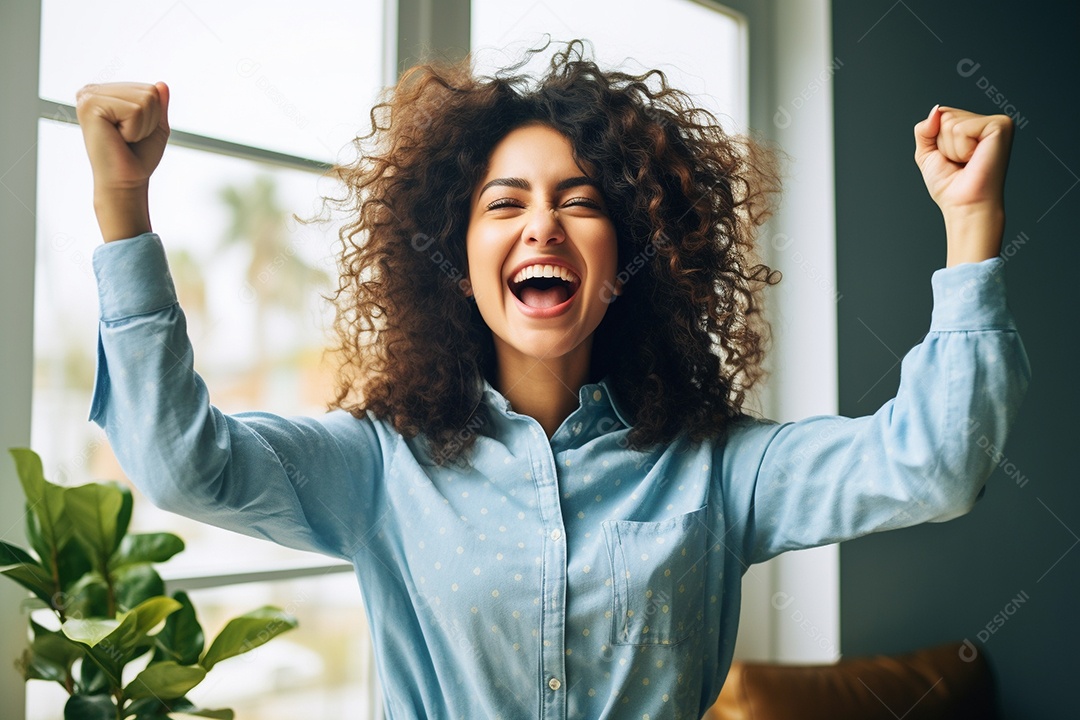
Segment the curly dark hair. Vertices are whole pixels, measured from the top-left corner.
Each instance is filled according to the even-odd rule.
[[[727,134],[711,113],[695,106],[690,95],[671,87],[659,69],[636,75],[601,68],[584,53],[583,40],[573,40],[551,58],[548,72],[539,79],[518,72],[550,42],[491,76],[473,77],[469,57],[457,63],[433,62],[411,67],[370,112],[372,131],[352,141],[358,159],[330,170],[348,192],[334,200],[351,218],[340,230],[340,278],[335,293],[338,370],[337,395],[329,407],[388,420],[404,437],[424,436],[436,462],[462,461],[488,419],[481,400],[484,377],[494,383],[496,362],[492,333],[461,289],[467,266],[465,241],[471,193],[486,171],[490,153],[510,130],[539,120],[569,138],[577,163],[594,170],[615,227],[623,292],[609,307],[594,336],[590,373],[592,382],[608,376],[622,408],[630,415],[629,446],[639,449],[670,441],[685,432],[693,442],[722,435],[731,421],[741,415],[746,392],[759,378],[769,329],[761,314],[760,289],[777,282],[780,274],[755,259],[754,240],[757,228],[769,215],[779,184],[776,153],[750,138]]]

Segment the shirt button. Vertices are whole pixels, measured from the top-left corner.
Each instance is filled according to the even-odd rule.
[[[602,394],[600,390],[595,390],[593,394],[593,397],[594,401],[600,401],[602,398]]]
[[[559,529],[556,529],[551,532],[551,537],[552,539],[557,541],[561,537],[561,533]]]
[[[556,678],[552,677],[549,681],[548,685],[551,690],[558,690],[561,686],[560,681]]]

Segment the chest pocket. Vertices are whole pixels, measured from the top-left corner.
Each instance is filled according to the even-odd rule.
[[[659,522],[607,521],[602,523],[612,574],[611,643],[618,645],[675,644],[685,639],[702,626],[704,613],[706,549],[708,545],[707,506],[695,511]]]

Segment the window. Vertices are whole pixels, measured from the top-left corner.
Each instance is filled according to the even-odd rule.
[[[374,718],[378,702],[373,653],[369,652],[371,640],[359,601],[358,585],[351,573],[321,573],[288,580],[195,590],[189,593],[209,637],[223,627],[238,607],[253,608],[272,603],[297,616],[300,626],[255,651],[220,665],[189,696],[201,707],[232,707],[241,720],[270,720]]]
[[[479,70],[484,73],[518,59],[525,48],[540,46],[548,33],[554,42],[587,37],[592,43],[598,63],[605,66],[622,66],[626,71],[637,74],[654,67],[662,70],[671,84],[690,93],[729,130],[745,131],[748,126],[747,74],[743,23],[717,6],[708,6],[687,0],[605,0],[585,3],[574,0],[547,0],[535,3],[508,3],[497,0],[473,0],[471,45],[479,54]],[[529,69],[544,70],[531,64]]]
[[[208,383],[212,402],[226,413],[265,408],[284,415],[323,412],[333,375],[321,358],[331,311],[319,296],[332,288],[337,226],[297,224],[290,215],[316,215],[320,196],[333,190],[319,175],[368,125],[368,113],[381,87],[383,52],[382,2],[330,0],[308,3],[267,3],[256,12],[202,0],[165,4],[127,0],[99,8],[68,0],[42,2],[40,86],[43,116],[39,122],[34,371],[31,446],[42,455],[50,480],[72,484],[124,476],[98,426],[86,422],[94,377],[97,317],[91,255],[101,238],[92,209],[92,177],[72,107],[77,89],[89,82],[165,80],[171,91],[169,117],[174,136],[188,146],[170,145],[150,185],[152,223],[165,245],[194,348],[196,369]],[[302,619],[301,628],[212,677],[191,696],[234,707],[241,717],[297,717],[286,708],[303,707],[321,717],[345,717],[342,702],[372,695],[365,614],[350,566],[206,526],[159,510],[138,496],[132,530],[173,530],[186,541],[187,550],[161,569],[166,578],[183,578],[187,587],[203,587],[194,598],[209,635],[231,617],[269,602],[285,607]],[[63,691],[41,682],[28,685],[28,718],[56,717],[65,699]],[[254,571],[263,572],[274,581],[212,589]],[[287,577],[314,571],[318,574],[298,582]]]

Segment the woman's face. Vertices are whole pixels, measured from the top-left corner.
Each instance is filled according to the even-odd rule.
[[[572,352],[591,352],[591,336],[602,319],[616,286],[617,258],[616,234],[600,190],[574,161],[570,140],[545,124],[530,124],[511,131],[493,149],[486,173],[472,194],[467,237],[468,279],[480,313],[493,333],[501,361],[507,351],[542,360],[560,358]]]

